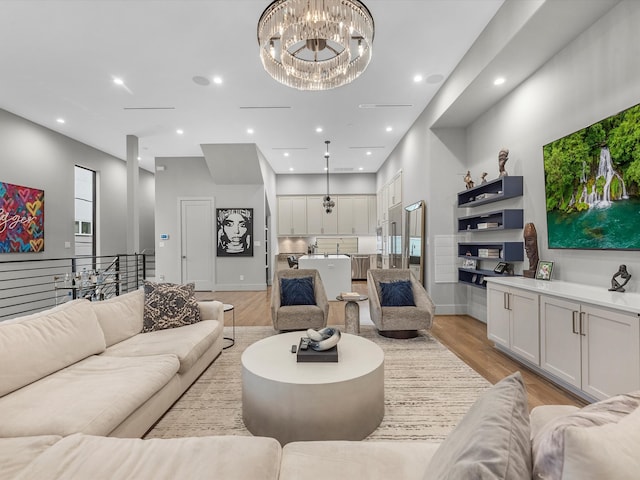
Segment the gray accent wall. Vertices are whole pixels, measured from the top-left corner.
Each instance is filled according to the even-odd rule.
[[[469,74],[470,67],[488,63],[477,49],[472,48],[379,171],[378,185],[400,169],[407,173],[403,178],[403,198],[405,205],[424,198],[427,204],[428,263],[427,286],[440,314],[465,313],[486,321],[486,296],[484,290],[462,285],[434,283],[434,236],[456,234],[456,217],[466,214],[457,208],[456,193],[464,189],[463,176],[469,169],[476,180],[482,171],[489,172],[488,179],[497,178],[499,150],[503,147],[511,149],[506,168],[510,175],[524,175],[524,194],[521,199],[496,204],[496,208],[524,208],[524,221],[536,224],[541,259],[555,262],[553,278],[607,288],[620,263],[627,264],[631,273],[640,276],[640,251],[548,250],[547,238],[542,147],[547,143],[591,124],[640,102],[640,3],[633,0],[619,2],[559,49],[544,63],[516,85],[512,85],[509,93],[486,108],[482,114],[461,122],[440,122],[450,126],[436,128],[447,109],[465,94],[460,85],[482,76],[484,66]],[[493,35],[514,20],[513,16],[497,15],[478,41],[486,43],[485,35]],[[555,2],[547,2],[543,11],[517,12],[518,2],[507,1],[512,14],[531,15],[539,25],[541,15],[552,15]],[[522,231],[491,233],[505,240],[522,241]],[[640,291],[640,283],[631,279],[628,291]],[[529,265],[525,255],[525,261],[517,266],[518,272]],[[540,29],[539,35],[544,36],[546,32]]]
[[[132,253],[126,251],[127,175],[124,161],[4,110],[0,110],[0,181],[41,189],[45,190],[45,251],[41,253],[24,253],[0,254],[0,261],[48,258],[70,257],[74,255],[74,166],[78,165],[97,172],[97,242],[98,254],[109,255]],[[140,230],[141,248],[152,248],[154,187],[153,176],[150,172],[140,170]],[[65,242],[69,242],[70,248],[65,248]]]

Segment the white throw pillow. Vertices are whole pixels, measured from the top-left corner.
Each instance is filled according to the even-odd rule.
[[[618,423],[589,428],[570,427],[565,430],[565,458],[562,479],[569,480],[577,479],[584,480],[637,480],[640,476],[640,408],[622,419]]]
[[[634,392],[626,394],[619,395],[594,403],[572,413],[555,418],[541,428],[532,441],[533,464],[533,480],[559,480],[566,478],[563,472],[565,457],[566,431],[571,428],[576,429],[590,430],[604,425],[617,423],[634,411],[640,406],[640,392]]]

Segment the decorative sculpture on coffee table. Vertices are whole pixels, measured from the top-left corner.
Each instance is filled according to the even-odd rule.
[[[632,275],[628,272],[625,264],[621,264],[618,271],[614,274],[611,280],[611,287],[609,291],[625,292],[624,286],[627,284]],[[621,284],[617,279],[618,277],[624,280]]]
[[[306,333],[310,340],[309,345],[313,350],[320,351],[328,350],[337,345],[341,338],[341,334],[340,330],[336,328],[327,327],[319,330],[308,329]]]
[[[470,172],[469,170],[468,170],[464,178],[464,180],[466,184],[466,188],[469,189],[473,188],[474,187],[474,183],[471,177]]]
[[[483,184],[487,183],[486,177],[488,174],[487,172],[483,172],[481,175],[481,184]]]
[[[506,148],[502,148],[499,153],[498,157],[499,161],[499,177],[509,176],[508,175],[507,171],[505,169],[505,165],[508,160],[509,151],[510,150]]]
[[[523,233],[525,249],[529,262],[529,269],[523,271],[524,277],[531,278],[535,278],[539,257],[537,237],[537,232],[534,223],[527,223],[524,228],[524,232]]]

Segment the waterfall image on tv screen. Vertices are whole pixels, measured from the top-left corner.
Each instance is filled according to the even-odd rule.
[[[640,104],[543,146],[548,240],[548,248],[595,249],[619,249],[640,250]]]

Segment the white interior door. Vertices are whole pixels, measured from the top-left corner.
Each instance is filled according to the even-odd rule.
[[[181,229],[181,256],[182,284],[195,282],[196,290],[214,290],[214,256],[213,199],[180,199]]]

